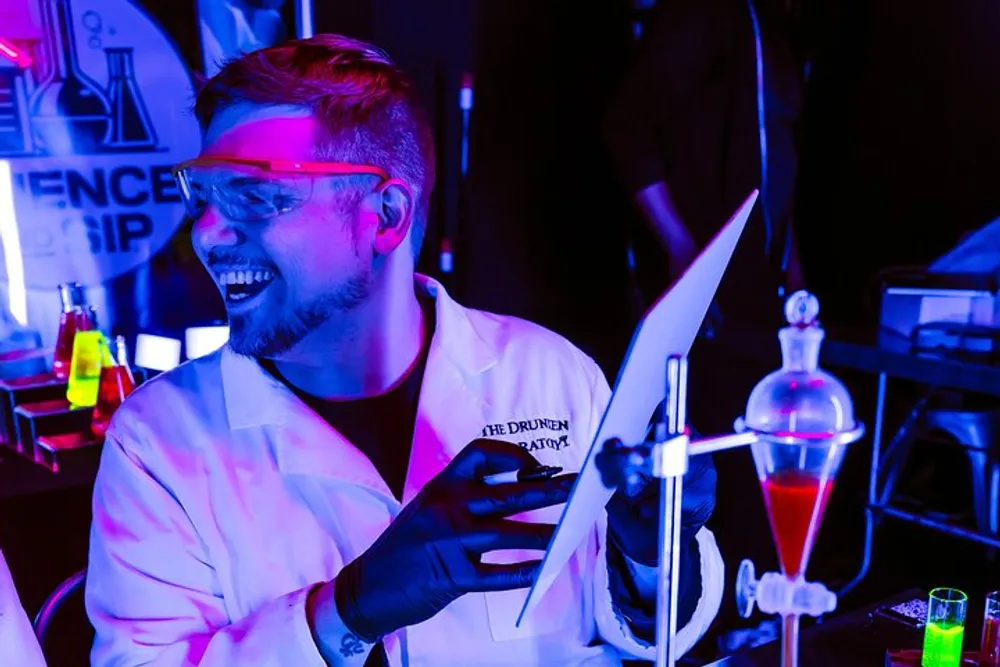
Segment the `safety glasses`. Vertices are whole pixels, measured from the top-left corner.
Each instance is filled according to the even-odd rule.
[[[305,204],[311,196],[316,178],[322,177],[358,175],[375,175],[383,182],[389,179],[389,174],[379,167],[341,163],[258,160],[229,157],[212,157],[189,160],[174,167],[172,171],[188,214],[193,219],[198,219],[210,204],[216,206],[220,213],[228,219],[241,222],[263,221],[294,210]]]

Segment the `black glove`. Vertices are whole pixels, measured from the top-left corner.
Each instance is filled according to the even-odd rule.
[[[623,448],[621,441],[610,441],[599,455],[599,463],[606,485],[619,487],[607,505],[610,535],[619,549],[633,561],[644,565],[655,566],[658,562],[660,481],[640,475],[637,483],[614,476],[615,460],[621,457],[614,452]],[[689,469],[683,480],[681,523],[681,544],[686,546],[713,513],[715,502],[716,472],[710,455],[689,458]]]
[[[531,586],[540,561],[505,564],[483,564],[479,558],[484,552],[505,549],[545,549],[554,531],[551,525],[509,521],[504,517],[565,502],[576,475],[566,475],[542,481],[488,485],[480,480],[486,475],[540,466],[522,447],[508,443],[482,439],[473,441],[413,499],[367,551],[344,568],[335,580],[335,601],[343,623],[360,638],[371,643],[400,628],[425,621],[466,593],[519,589]]]

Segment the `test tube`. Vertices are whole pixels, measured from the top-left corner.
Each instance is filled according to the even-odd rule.
[[[979,662],[980,667],[1000,667],[1000,590],[988,594],[986,598],[983,631]]]
[[[968,598],[966,594],[959,590],[951,588],[938,588],[931,591],[928,608],[928,617],[925,631],[921,667],[960,667]]]

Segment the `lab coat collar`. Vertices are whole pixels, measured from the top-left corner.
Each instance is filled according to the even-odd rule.
[[[476,330],[466,310],[454,301],[440,284],[429,277],[417,275],[414,282],[417,293],[434,299],[437,323],[430,346],[419,403],[404,500],[408,500],[464,446],[481,431],[486,407],[474,389],[475,377],[492,367],[497,361],[494,348]],[[221,375],[229,426],[233,430],[261,427],[277,428],[276,456],[278,468],[286,473],[331,476],[365,485],[388,494],[388,489],[368,459],[313,411],[306,408],[294,393],[263,369],[255,359],[239,355],[226,346],[221,353]]]

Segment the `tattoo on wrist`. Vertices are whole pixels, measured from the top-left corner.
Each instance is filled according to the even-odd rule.
[[[358,636],[352,633],[347,633],[342,639],[340,647],[340,651],[343,656],[348,657],[359,655],[364,653],[363,642]]]

